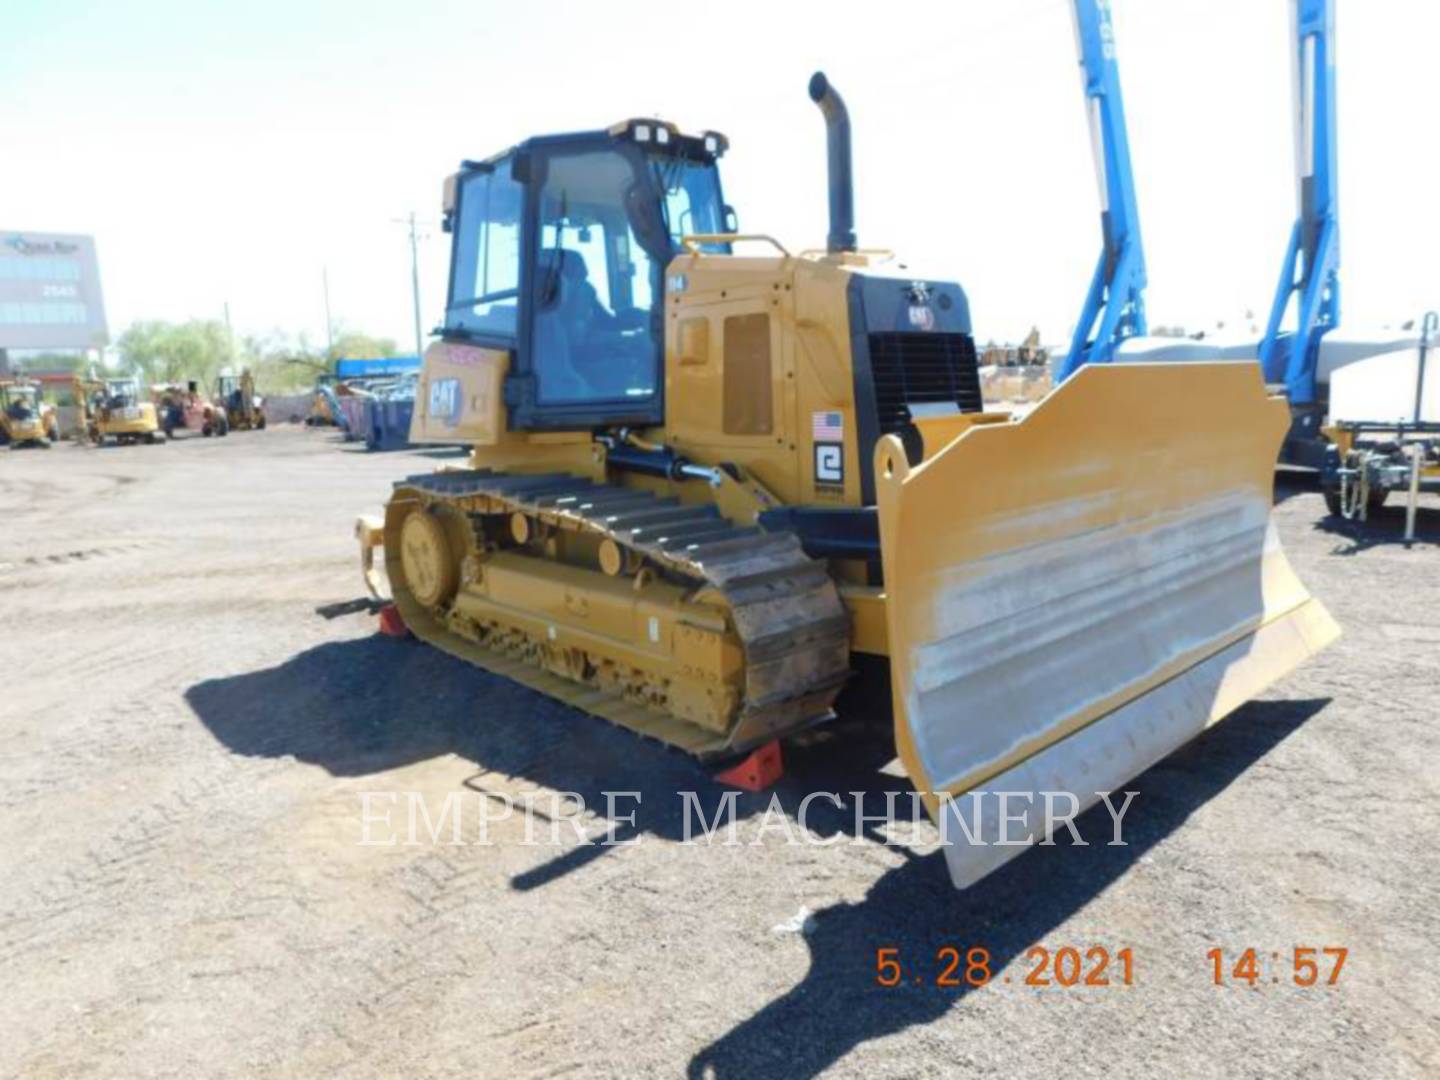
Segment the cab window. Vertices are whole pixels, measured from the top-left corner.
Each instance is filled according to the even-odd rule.
[[[453,266],[445,323],[447,330],[513,340],[516,334],[520,271],[521,228],[524,200],[523,186],[513,179],[510,159],[504,159],[488,171],[472,171],[461,179],[458,194]]]
[[[697,234],[714,234],[727,232],[724,207],[720,194],[718,171],[713,163],[705,163],[678,159],[655,160],[653,167],[662,195],[667,228],[677,247],[683,236]],[[702,250],[712,253],[730,253],[730,244],[723,242],[709,242],[701,245]]]
[[[539,197],[532,351],[540,404],[643,401],[656,395],[662,344],[654,313],[666,251],[647,252],[640,235],[649,237],[652,245],[666,242],[660,209],[638,159],[613,148],[549,156]]]

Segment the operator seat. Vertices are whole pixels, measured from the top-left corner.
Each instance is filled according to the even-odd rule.
[[[588,269],[581,253],[566,249],[546,249],[537,258],[537,285],[541,299],[534,325],[534,341],[544,398],[573,400],[591,397],[594,391],[585,373],[587,355],[591,352],[589,339],[597,323],[609,317],[588,279]]]

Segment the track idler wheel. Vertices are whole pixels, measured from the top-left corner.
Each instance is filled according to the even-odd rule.
[[[407,516],[401,528],[401,564],[407,584],[416,601],[426,608],[432,609],[449,600],[455,593],[458,582],[458,567],[444,523],[426,510],[417,510]]]

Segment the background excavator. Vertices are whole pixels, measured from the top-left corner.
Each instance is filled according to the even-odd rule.
[[[73,381],[74,396],[79,412],[78,427],[90,441],[101,447],[111,438],[118,444],[149,443],[163,443],[165,439],[154,403],[143,399],[139,381],[129,376],[103,379],[87,378],[76,375]]]
[[[851,679],[889,679],[896,750],[928,808],[949,834],[967,794],[1071,791],[1084,807],[1159,760],[1332,641],[1339,629],[1293,574],[1269,524],[1274,460],[1290,421],[1285,400],[1267,393],[1257,363],[1083,364],[1021,420],[983,411],[969,305],[958,283],[917,276],[855,240],[849,118],[836,90],[817,72],[808,89],[826,119],[830,228],[825,249],[792,252],[768,235],[738,233],[719,181],[726,137],[643,118],[589,133],[534,138],[483,161],[469,161],[445,184],[445,223],[453,238],[450,290],[441,337],[426,350],[411,440],[474,446],[468,465],[398,480],[383,515],[356,523],[367,582],[380,595],[379,548],[397,611],[414,634],[444,650],[704,759],[723,760],[831,718],[836,697]],[[1044,839],[1038,793],[1023,818],[1004,822],[987,805],[975,838],[945,845],[952,879],[968,886],[1022,849],[992,844],[998,831]]]

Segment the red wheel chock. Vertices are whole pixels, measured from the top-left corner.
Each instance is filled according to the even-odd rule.
[[[404,638],[409,636],[410,632],[404,621],[402,616],[395,604],[391,603],[381,608],[379,612],[379,633],[398,638]]]
[[[783,776],[783,762],[779,740],[773,740],[758,748],[729,768],[715,774],[714,779],[718,782],[753,792],[763,791],[778,782]]]

